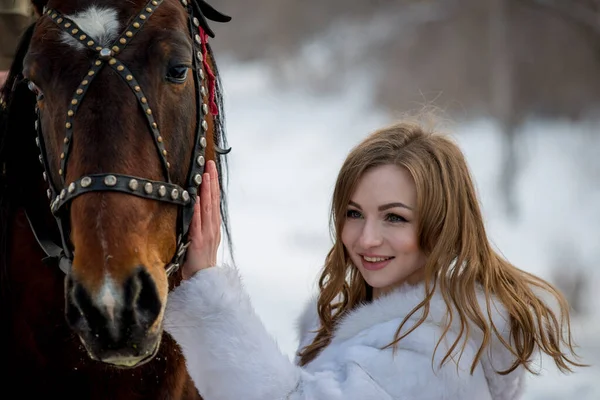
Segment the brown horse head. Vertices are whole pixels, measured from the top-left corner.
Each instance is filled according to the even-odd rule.
[[[66,273],[65,296],[67,322],[78,335],[92,358],[125,368],[140,365],[153,357],[161,342],[163,314],[169,289],[181,278],[176,274],[170,277],[184,257],[187,232],[200,179],[206,160],[214,159],[221,171],[220,146],[225,146],[220,88],[217,71],[207,38],[212,35],[205,19],[223,22],[230,20],[201,0],[55,0],[43,2],[23,64],[23,77],[36,96],[37,138],[51,210],[58,223],[62,240],[61,262]]]

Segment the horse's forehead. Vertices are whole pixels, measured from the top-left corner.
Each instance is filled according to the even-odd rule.
[[[65,12],[64,16],[72,20],[76,23],[81,30],[100,45],[105,47],[110,45],[123,31],[126,27],[124,22],[119,19],[128,18],[128,15],[134,15],[143,10],[144,0],[139,8],[136,3],[142,0],[132,0],[126,3],[116,3],[108,1],[103,4],[99,4],[95,2],[77,7],[76,11],[69,12]],[[164,15],[158,24],[164,29],[166,24],[170,21],[177,21],[180,19],[174,17],[174,9],[173,4],[169,2],[165,2],[161,14],[167,14],[171,17],[165,20]],[[64,31],[60,33],[60,41],[76,49],[85,50],[85,46],[68,33]],[[149,26],[154,25],[149,20]],[[128,10],[122,8],[126,6]]]
[[[105,6],[91,5],[81,11],[70,15],[64,15],[68,18],[72,20],[88,35],[98,43],[103,46],[107,46],[119,35],[122,28],[118,18],[118,11],[114,8]],[[73,38],[67,33],[63,32],[61,37],[62,41],[76,48],[85,49],[84,46]]]

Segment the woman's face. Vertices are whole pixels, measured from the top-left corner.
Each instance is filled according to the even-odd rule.
[[[353,264],[357,267],[367,283],[374,288],[374,298],[398,286],[404,282],[415,283],[423,279],[423,269],[426,259],[418,244],[416,213],[416,189],[413,179],[407,170],[393,165],[384,165],[368,170],[361,178],[348,206],[345,222],[342,231],[342,241],[349,254]]]

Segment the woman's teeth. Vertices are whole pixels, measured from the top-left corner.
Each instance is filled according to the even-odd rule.
[[[363,256],[364,260],[368,262],[379,262],[388,260],[392,258],[393,257],[373,257]]]

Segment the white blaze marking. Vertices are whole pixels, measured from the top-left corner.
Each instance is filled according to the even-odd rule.
[[[104,284],[99,293],[99,300],[98,302],[100,306],[99,308],[105,308],[108,317],[111,322],[114,322],[115,318],[115,310],[119,310],[121,303],[121,297],[117,291],[114,285],[110,276],[106,275],[105,277]]]
[[[120,24],[119,24],[117,11],[110,8],[101,8],[96,6],[92,6],[86,10],[73,15],[66,15],[66,17],[74,21],[84,33],[90,36],[97,43],[101,46],[107,47],[118,36]],[[61,40],[65,43],[79,49],[85,49],[84,45],[65,32],[61,33]]]

